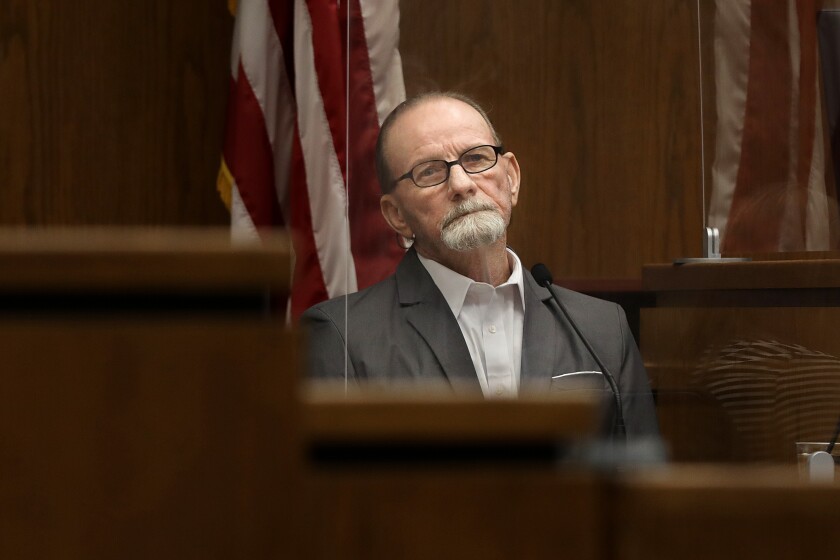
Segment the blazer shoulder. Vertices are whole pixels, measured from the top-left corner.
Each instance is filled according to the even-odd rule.
[[[615,313],[617,307],[619,311],[621,308],[617,303],[601,299],[565,288],[555,285],[558,297],[562,298],[564,303],[571,308],[579,309],[584,312],[594,312]]]
[[[357,317],[361,320],[365,316],[370,317],[369,313],[381,313],[381,309],[388,305],[393,306],[396,299],[396,284],[393,274],[385,279],[365,289],[350,294],[346,296],[339,296],[312,306],[302,316],[302,321],[306,322],[321,317],[327,317],[335,320],[344,318],[346,308],[349,312],[351,318]]]

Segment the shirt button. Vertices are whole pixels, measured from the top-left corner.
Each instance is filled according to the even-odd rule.
[[[504,391],[502,387],[496,389],[495,394],[498,396],[500,396],[504,394]]]
[[[490,325],[488,329],[490,333],[496,334],[496,326],[494,325]]]

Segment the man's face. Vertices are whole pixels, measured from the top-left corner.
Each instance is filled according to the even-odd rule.
[[[419,188],[409,179],[401,180],[389,194],[383,196],[381,203],[383,214],[393,229],[405,237],[415,237],[414,247],[424,256],[444,263],[453,250],[444,243],[442,231],[446,227],[449,239],[476,224],[481,227],[488,222],[501,221],[501,246],[505,241],[504,231],[509,223],[512,209],[516,205],[520,180],[518,164],[512,152],[501,155],[495,167],[480,173],[469,174],[459,165],[452,166],[448,180],[433,187]],[[385,148],[385,155],[394,176],[399,176],[409,171],[417,164],[431,160],[454,161],[466,151],[477,146],[495,144],[491,131],[481,115],[466,103],[448,98],[434,98],[408,110],[398,118],[388,136]],[[467,212],[462,216],[460,209]]]

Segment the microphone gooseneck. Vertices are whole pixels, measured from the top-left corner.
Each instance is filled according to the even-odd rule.
[[[620,391],[614,377],[595,351],[572,318],[564,303],[559,298],[553,286],[553,281],[552,276],[548,268],[543,263],[539,263],[532,266],[531,273],[538,284],[548,289],[549,293],[564,317],[595,361],[600,368],[613,394],[616,408],[616,422],[619,435],[626,436],[626,429],[624,421]]]
[[[831,455],[840,435],[840,418],[839,418],[833,435],[826,450],[829,455]]]

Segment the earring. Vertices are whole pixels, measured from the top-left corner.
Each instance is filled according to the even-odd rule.
[[[411,238],[407,238],[397,233],[397,242],[398,246],[404,250],[408,250],[412,246],[414,242],[414,234]]]

